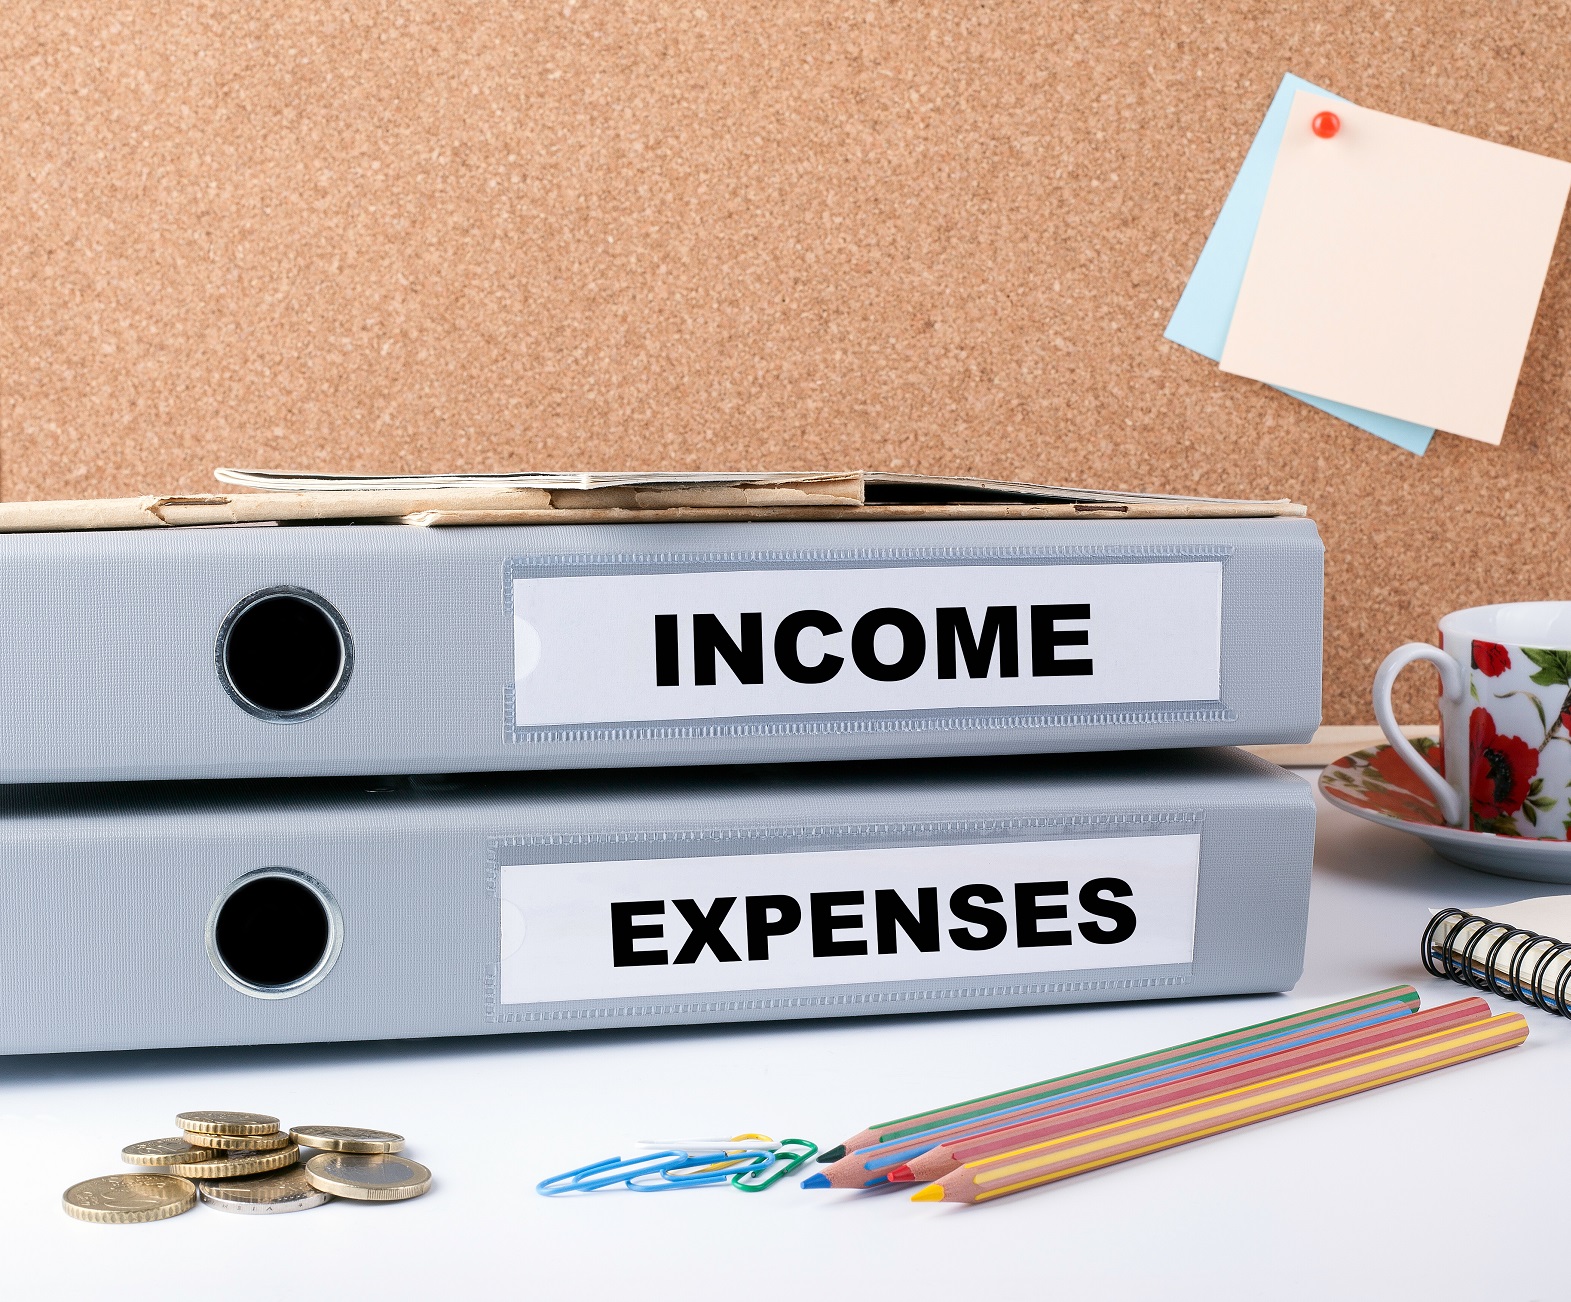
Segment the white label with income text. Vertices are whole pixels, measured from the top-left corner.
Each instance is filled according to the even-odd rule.
[[[1188,963],[1193,954],[1200,837],[1188,834],[1134,837],[504,866],[499,875],[501,947],[500,999],[507,1004],[771,989]]]
[[[1215,701],[1220,694],[1221,564],[1212,561],[1132,564],[986,565],[840,570],[774,570],[621,576],[513,578],[515,726],[978,707],[1046,707],[1084,704]]]

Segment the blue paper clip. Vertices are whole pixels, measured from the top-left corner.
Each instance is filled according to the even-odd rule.
[[[753,1150],[742,1154],[705,1153],[688,1156],[685,1161],[667,1166],[657,1171],[639,1173],[626,1179],[628,1187],[640,1192],[656,1192],[724,1184],[736,1175],[767,1170],[775,1161],[774,1153],[766,1150]],[[717,1166],[716,1159],[732,1158]]]
[[[662,1175],[669,1170],[679,1170],[692,1163],[692,1158],[685,1152],[670,1150],[626,1159],[616,1157],[589,1164],[546,1179],[537,1184],[537,1193],[547,1196],[590,1191],[628,1182],[640,1175]]]

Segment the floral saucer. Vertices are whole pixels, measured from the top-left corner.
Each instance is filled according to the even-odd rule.
[[[1366,820],[1420,837],[1444,858],[1467,867],[1514,878],[1571,883],[1571,842],[1483,832],[1447,826],[1431,793],[1388,743],[1336,759],[1321,772],[1319,789],[1332,804]],[[1414,743],[1424,750],[1435,745],[1421,740]]]

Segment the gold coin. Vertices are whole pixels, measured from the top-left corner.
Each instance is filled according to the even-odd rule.
[[[299,1158],[299,1148],[292,1143],[283,1148],[264,1152],[227,1152],[215,1154],[206,1161],[175,1164],[164,1168],[173,1174],[207,1180],[253,1175],[293,1165]]]
[[[197,1190],[191,1181],[164,1173],[137,1172],[99,1177],[73,1185],[64,1193],[62,1201],[65,1212],[78,1220],[100,1223],[124,1224],[156,1221],[181,1214],[195,1205]]]
[[[184,1138],[194,1146],[218,1150],[265,1150],[284,1147],[292,1141],[288,1132],[279,1131],[272,1134],[232,1135],[203,1134],[196,1132],[187,1132]]]
[[[271,1134],[279,1129],[279,1118],[263,1114],[223,1111],[192,1111],[179,1113],[175,1121],[181,1129],[188,1132],[237,1136]]]
[[[138,1142],[122,1148],[122,1159],[129,1164],[145,1166],[168,1166],[179,1163],[204,1161],[217,1155],[213,1149],[204,1145],[190,1143],[187,1137],[171,1137]],[[202,1139],[202,1135],[190,1138]]]
[[[364,1154],[395,1153],[401,1151],[406,1143],[404,1137],[392,1132],[343,1126],[310,1125],[290,1127],[289,1137],[299,1145],[320,1150]]]
[[[305,1166],[308,1179],[318,1189],[342,1198],[367,1201],[394,1201],[417,1197],[430,1189],[432,1174],[425,1166],[400,1155],[322,1152],[311,1158]]]

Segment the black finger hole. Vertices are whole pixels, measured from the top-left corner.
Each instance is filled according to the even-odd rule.
[[[226,688],[237,703],[254,715],[277,722],[294,722],[316,715],[333,703],[346,685],[352,665],[352,645],[342,619],[324,599],[300,589],[280,588],[258,593],[246,599],[228,617],[219,635],[218,660]]]
[[[314,885],[295,875],[281,873],[253,876],[231,889],[214,912],[210,935],[211,949],[216,965],[233,983],[254,992],[266,994],[293,993],[320,978],[334,956],[335,924],[328,902]]]

